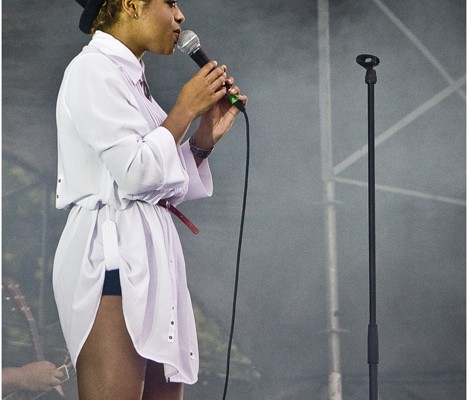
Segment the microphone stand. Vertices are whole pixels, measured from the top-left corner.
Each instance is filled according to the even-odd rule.
[[[369,375],[369,400],[378,400],[378,370],[379,356],[378,327],[376,321],[376,272],[375,231],[375,149],[374,137],[375,135],[374,118],[374,86],[377,81],[377,76],[374,67],[380,64],[380,60],[375,56],[367,54],[363,54],[356,57],[356,62],[366,69],[365,82],[368,86],[368,190],[369,231],[369,309],[370,315],[368,329],[368,353]]]

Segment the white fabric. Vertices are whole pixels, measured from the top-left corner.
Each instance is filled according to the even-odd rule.
[[[66,69],[57,102],[58,154],[57,208],[71,209],[57,249],[54,262],[53,286],[63,332],[74,364],[92,326],[101,296],[105,270],[119,269],[125,320],[136,350],[144,357],[164,364],[166,378],[174,382],[195,383],[198,371],[198,352],[194,317],[186,280],[185,264],[180,241],[169,211],[155,204],[161,199],[169,199],[174,205],[186,200],[210,196],[212,192],[211,172],[206,160],[197,168],[187,143],[178,147],[169,131],[160,125],[167,116],[154,100],[149,101],[144,95],[139,81],[144,77],[144,66],[123,44],[107,34],[98,31],[91,41]]]

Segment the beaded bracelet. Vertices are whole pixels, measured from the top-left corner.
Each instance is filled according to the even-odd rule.
[[[195,140],[193,136],[191,136],[189,140],[190,149],[194,156],[203,159],[207,158],[212,151],[214,149],[212,148],[208,150],[201,149],[195,146]]]

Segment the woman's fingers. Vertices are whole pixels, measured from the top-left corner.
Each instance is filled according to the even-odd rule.
[[[206,83],[212,90],[217,91],[224,86],[227,79],[226,74],[227,68],[225,65],[217,66],[217,61],[211,61],[202,68],[200,72],[201,76],[205,78],[204,79]]]
[[[238,95],[240,94],[240,90],[238,86],[231,86],[230,88],[229,86],[228,93],[231,95],[236,96],[234,95]]]
[[[235,79],[231,76],[227,77],[227,67],[223,65],[218,66],[216,61],[210,61],[196,74],[193,80],[193,85],[194,92],[192,92],[195,97],[193,98],[194,102],[190,103],[197,109],[197,115],[201,115],[205,112],[212,106],[221,100],[227,94],[238,97],[245,105],[247,101],[247,97],[240,94],[240,90],[238,86],[234,86]]]

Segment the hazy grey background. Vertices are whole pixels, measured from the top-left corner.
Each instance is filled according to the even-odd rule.
[[[367,144],[367,87],[364,82],[365,70],[354,61],[359,53],[375,53],[382,61],[377,68],[376,103],[376,135],[383,134],[428,101],[428,110],[402,127],[376,149],[376,184],[414,192],[404,194],[377,190],[377,291],[381,358],[379,367],[382,399],[465,399],[465,256],[466,86],[433,103],[434,97],[465,75],[465,2],[460,0],[401,0],[383,1],[399,22],[392,21],[377,0],[331,0],[330,7],[332,118],[333,160],[336,165]],[[320,140],[317,5],[315,1],[182,0],[179,4],[186,16],[185,28],[197,32],[207,53],[227,65],[245,94],[249,95],[248,113],[251,126],[251,170],[240,279],[235,342],[239,350],[250,359],[258,374],[249,381],[231,381],[229,399],[324,399],[328,372],[326,258]],[[25,1],[3,0],[3,156],[34,168],[39,176],[54,186],[56,153],[55,99],[65,66],[90,39],[76,28],[81,9],[73,0]],[[188,266],[189,283],[194,299],[221,328],[224,341],[228,338],[245,162],[245,129],[240,116],[229,135],[220,142],[210,158],[215,184],[214,198],[182,206],[202,232],[196,237],[179,224]],[[336,185],[338,266],[341,336],[341,349],[344,399],[367,397],[367,329],[368,317],[367,188],[338,181]],[[198,68],[187,56],[178,53],[171,57],[146,55],[147,76],[154,96],[166,110],[173,104],[179,89]],[[337,178],[367,181],[367,161],[365,155],[337,174]],[[187,400],[198,398],[202,382],[187,391]],[[221,384],[215,385],[209,399],[221,399]],[[415,196],[415,192],[443,197],[432,199]],[[4,235],[21,235],[4,227]],[[55,237],[49,244],[52,254]]]

